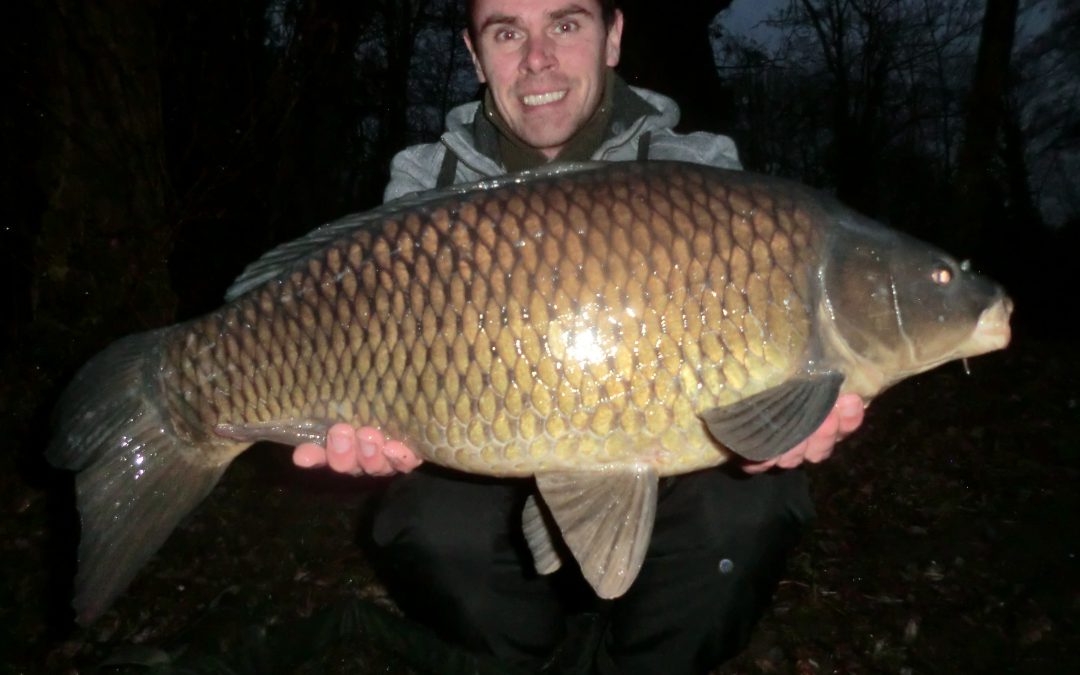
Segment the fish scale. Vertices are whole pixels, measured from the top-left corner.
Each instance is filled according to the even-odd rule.
[[[456,470],[498,476],[533,476],[557,531],[532,498],[522,517],[531,547],[544,573],[559,567],[551,537],[561,535],[598,595],[615,598],[633,582],[651,534],[658,477],[715,466],[738,454],[754,460],[773,458],[820,426],[842,389],[870,398],[891,383],[943,361],[1005,346],[1011,305],[999,290],[931,248],[868,221],[819,193],[779,179],[670,161],[552,169],[421,196],[329,224],[264,256],[245,272],[220,310],[183,324],[123,339],[87,364],[60,401],[61,425],[47,454],[53,463],[75,470],[83,528],[75,606],[87,621],[109,604],[183,516],[204,497],[233,458],[255,441],[322,442],[333,421],[377,426],[427,460]],[[961,290],[932,286],[955,276]]]
[[[174,336],[163,365],[164,380],[207,425],[339,420],[379,426],[429,459],[457,469],[520,476],[554,468],[597,466],[664,449],[663,475],[719,464],[725,457],[694,414],[745,395],[748,387],[762,389],[790,375],[805,347],[813,302],[800,271],[814,265],[815,248],[795,246],[793,232],[810,242],[809,220],[794,212],[779,221],[772,201],[754,193],[710,185],[694,170],[656,177],[629,170],[582,183],[564,179],[509,186],[383,222],[381,232],[360,231],[337,242],[282,281],[275,280],[241,300],[239,305],[199,320]],[[293,344],[287,360],[269,357],[266,342],[288,336]],[[702,228],[703,218],[729,218]]]

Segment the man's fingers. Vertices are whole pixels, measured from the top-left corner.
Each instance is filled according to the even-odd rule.
[[[384,476],[393,473],[390,463],[384,454],[383,448],[372,442],[366,441],[359,441],[359,452],[357,456],[357,464],[363,473],[374,476]]]
[[[812,443],[816,441],[820,442],[823,440],[829,443],[830,445],[834,443],[840,427],[840,416],[838,410],[834,407],[820,426],[807,440]]]
[[[316,468],[326,466],[327,462],[326,452],[324,448],[314,443],[304,443],[294,448],[292,457],[294,464],[302,468]]]
[[[371,427],[363,427],[356,430],[355,437],[357,448],[356,462],[358,467],[363,473],[374,476],[383,476],[395,473],[385,454],[385,437],[378,429]]]
[[[852,394],[845,394],[838,399],[835,408],[838,418],[840,435],[845,436],[851,433],[860,426],[863,421],[865,413],[865,405],[862,399],[858,395]]]
[[[838,439],[835,431],[832,436],[824,435],[816,435],[808,439],[806,448],[803,457],[804,460],[811,463],[819,463],[830,457]]]
[[[345,423],[338,423],[328,429],[325,449],[315,443],[303,443],[293,450],[293,463],[305,468],[328,466],[335,472],[353,475],[387,476],[399,472],[410,471],[422,462],[407,446],[399,442],[387,441],[381,431],[373,427],[355,428]]]
[[[384,445],[386,440],[384,435],[377,427],[360,427],[355,429],[355,436],[362,444],[366,443],[370,443],[377,449]]]
[[[833,448],[838,439],[838,435],[840,427],[840,414],[835,406],[830,412],[820,427],[804,442],[803,455],[801,459],[814,463],[820,462],[830,456]]]
[[[357,473],[358,459],[357,439],[352,427],[346,424],[336,424],[331,427],[327,434],[327,461],[331,469],[335,472],[353,474]]]
[[[383,448],[383,453],[395,470],[403,473],[411,471],[421,464],[422,460],[409,448],[403,442],[391,440],[386,443]]]
[[[803,461],[808,445],[808,441],[804,441],[792,449],[776,458],[776,466],[781,468],[788,469],[798,467]]]
[[[757,462],[744,464],[742,468],[747,474],[756,474],[763,473],[774,467],[779,459],[777,457],[763,462]]]

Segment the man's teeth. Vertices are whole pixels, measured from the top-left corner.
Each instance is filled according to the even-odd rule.
[[[567,94],[567,90],[561,90],[541,94],[529,95],[524,96],[522,100],[526,106],[537,106],[546,104],[561,100]]]

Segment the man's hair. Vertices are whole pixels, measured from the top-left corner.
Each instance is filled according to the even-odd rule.
[[[610,28],[614,20],[615,12],[618,7],[618,0],[597,0],[600,7],[601,16],[605,30]],[[477,0],[466,0],[466,8],[467,30],[474,45],[477,45],[477,37],[476,28],[473,18],[475,7]]]

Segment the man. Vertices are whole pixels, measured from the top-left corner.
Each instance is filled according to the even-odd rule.
[[[740,650],[768,601],[803,522],[813,515],[802,471],[767,471],[826,459],[837,439],[861,423],[862,401],[844,396],[818,433],[771,462],[710,470],[662,481],[655,530],[640,576],[624,596],[608,603],[597,603],[571,569],[543,578],[534,572],[520,529],[521,508],[532,487],[530,481],[483,479],[427,467],[411,472],[421,461],[400,442],[384,439],[376,429],[335,425],[328,434],[327,449],[310,443],[296,448],[293,461],[302,467],[322,466],[357,475],[409,474],[391,483],[374,518],[375,560],[403,609],[453,641],[522,666],[537,668],[548,662],[566,636],[567,614],[582,608],[602,612],[605,624],[595,655],[586,655],[598,673],[701,673]],[[483,101],[451,110],[441,142],[409,148],[395,156],[385,198],[538,166],[549,161],[671,159],[740,168],[731,139],[709,134],[677,135],[672,130],[680,114],[672,101],[655,93],[628,87],[611,70],[618,62],[624,19],[612,0],[470,0],[465,41],[486,91]]]

